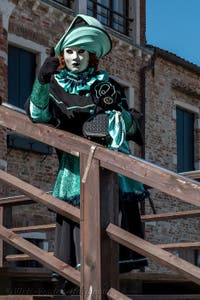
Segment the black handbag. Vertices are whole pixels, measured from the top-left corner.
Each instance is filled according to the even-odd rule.
[[[109,136],[109,129],[108,131],[109,125],[109,118],[108,114],[104,113],[97,113],[99,114],[95,114],[88,119],[88,120],[84,122],[82,129],[82,130],[84,137],[95,140],[96,141],[105,141]]]

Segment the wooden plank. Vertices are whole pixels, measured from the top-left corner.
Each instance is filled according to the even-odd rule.
[[[185,218],[189,218],[200,217],[200,210],[191,210],[187,211],[173,212],[162,213],[147,215],[142,215],[141,218],[143,222],[161,221],[167,221],[171,219]]]
[[[184,242],[180,243],[176,243],[162,244],[160,244],[156,245],[163,249],[183,249],[187,248],[194,249],[200,249],[200,242]]]
[[[35,187],[28,183],[19,179],[16,177],[1,170],[0,171],[0,180],[2,181],[6,184],[16,188],[37,202],[42,204],[46,206],[50,209],[66,217],[71,219],[76,222],[80,222],[80,210],[77,208],[63,201],[61,201],[46,193],[40,189]]]
[[[118,292],[118,293],[112,290],[111,289],[111,294],[108,299],[117,300],[131,300],[129,299],[138,300],[198,300],[200,299],[200,295],[193,294],[181,295],[180,294],[174,295],[156,295],[158,294],[152,295],[135,295],[135,294],[129,297],[122,294]],[[25,295],[27,296],[21,295],[6,295],[4,296],[0,296],[0,300],[54,300],[78,300],[80,296],[67,296],[39,295]]]
[[[144,160],[132,156],[130,157],[122,153],[114,152],[99,145],[96,150],[94,156],[95,158],[101,160],[100,165],[108,169],[135,179],[142,182],[148,186],[155,188],[169,195],[174,196],[186,202],[200,207],[200,183],[197,182],[186,177],[181,176],[173,172],[157,166]],[[11,110],[0,105],[0,126],[6,127],[26,136],[28,136],[67,152],[71,152],[71,148],[76,152],[88,154],[93,143],[88,140],[69,133],[64,131],[59,130],[43,124],[34,124],[24,115]]]
[[[184,276],[188,278],[192,281],[200,285],[200,268],[197,267],[178,257],[162,249],[157,246],[150,243],[120,228],[113,224],[109,224],[109,225],[106,231],[110,237],[117,242],[155,261],[175,271],[180,273]]]
[[[116,290],[117,289],[111,288],[110,288],[107,294],[109,300],[130,300],[135,298],[130,298]]]
[[[136,281],[134,280],[153,282],[191,282],[190,280],[186,278],[179,274],[164,273],[142,272],[130,272],[128,273],[124,273],[119,275],[119,279],[122,280],[131,280]],[[4,268],[0,269],[0,279],[2,275],[3,276],[26,277],[43,277],[50,278],[51,276],[51,271],[48,269],[40,267],[41,268],[34,268],[28,267],[30,268],[16,267],[10,267],[8,268]]]
[[[43,232],[55,230],[56,226],[56,224],[46,224],[44,225],[39,225],[24,227],[20,227],[12,228],[12,231],[16,233],[20,233],[35,232]]]
[[[14,233],[10,230],[1,225],[0,226],[0,238],[4,239],[6,242],[25,253],[31,256],[31,257],[39,262],[48,268],[56,272],[65,278],[71,281],[77,285],[80,285],[80,272],[76,270],[70,266],[66,264],[54,256],[50,254],[26,240],[19,236]]]
[[[198,300],[200,299],[200,295],[192,294],[185,294],[187,295],[180,294],[174,295],[170,294],[166,295],[167,294],[163,295],[154,294],[148,295],[140,295],[134,294],[129,296],[132,297],[127,299],[140,300]],[[124,299],[122,298],[114,298],[120,300],[120,299]]]
[[[200,179],[200,170],[194,170],[196,171],[192,171],[180,173],[180,175],[188,177],[193,179],[198,180]]]
[[[116,222],[118,214],[116,212],[118,200],[118,194],[116,190],[117,186],[117,180],[116,175],[106,170],[99,170],[99,163],[97,160],[93,159],[85,182],[81,184],[81,251],[82,255],[81,270],[81,299],[88,299],[89,295],[96,300],[106,299],[106,292],[111,285],[118,286],[118,280],[117,276],[118,272],[118,267],[117,244],[112,242],[108,237],[105,230],[110,221]],[[81,154],[81,179],[88,164],[87,156]],[[112,202],[114,197],[116,202]],[[116,253],[114,255],[110,253]]]
[[[6,276],[12,277],[10,276],[19,277],[35,277],[50,278],[52,274],[52,271],[44,267],[40,267],[36,268],[32,267],[11,267],[10,266],[8,267],[0,268],[0,278]]]
[[[97,300],[101,300],[101,263],[100,224],[100,185],[99,162],[96,160],[92,160],[88,175],[85,183],[81,183],[81,222],[80,220],[81,230],[81,284],[80,289],[81,293],[80,298],[82,300],[92,299],[94,297],[94,292],[99,291],[98,295],[95,296]],[[80,170],[81,178],[83,178],[87,164],[87,156],[83,155],[80,155]]]
[[[15,195],[13,196],[4,197],[0,198],[0,206],[12,206],[25,205],[35,203],[32,199],[29,199],[31,198],[24,195]],[[46,193],[48,194],[52,193],[50,192],[50,191]]]
[[[198,300],[200,299],[200,295],[194,294],[180,295],[182,294],[172,295],[157,295],[159,294],[151,295],[141,295],[133,294],[135,295],[130,295],[130,297],[124,295],[120,293],[116,293],[115,291],[111,290],[111,294],[108,299],[117,300],[131,300],[129,299],[138,300]],[[21,295],[6,295],[4,296],[0,296],[0,300],[54,300],[78,300],[79,296],[55,296],[47,295],[49,296],[43,295],[25,295],[27,296]]]
[[[118,276],[119,270],[119,245],[114,241],[110,239],[106,232],[106,228],[110,222],[118,225],[119,221],[119,197],[118,178],[117,174],[101,168],[100,171],[100,205],[101,225],[101,265],[102,289],[104,293],[111,287],[119,290],[119,280]]]
[[[181,274],[167,273],[162,273],[144,272],[130,272],[128,273],[120,274],[120,280],[131,280],[135,281],[136,280],[152,282],[192,282],[187,278],[183,277]]]
[[[10,254],[12,255],[6,255],[5,258],[8,262],[25,261],[32,260],[34,259],[29,255],[27,254]]]
[[[30,255],[26,254],[13,254],[5,256],[5,259],[9,262],[24,261],[26,261],[33,260],[33,259]],[[55,253],[51,252],[48,252],[49,255],[53,255]]]
[[[0,296],[0,300],[33,300],[33,296],[31,295],[25,295],[27,296],[23,295],[3,295],[5,296]]]
[[[0,198],[0,206],[12,206],[25,205],[34,203],[34,201],[29,198],[31,197],[27,197],[23,195],[19,195],[21,196],[12,196],[8,197]]]
[[[81,298],[78,296],[72,295],[68,296],[50,295],[17,295],[3,295],[5,296],[0,296],[0,300],[78,300]],[[19,289],[20,291],[20,288]]]
[[[50,295],[23,295],[17,294],[19,295],[8,295],[0,296],[0,300],[56,300],[55,297],[56,296]],[[20,287],[18,290],[17,288],[15,289],[20,291]],[[65,298],[65,300],[67,300],[70,298]],[[23,289],[21,289],[22,291],[23,293]],[[62,300],[62,298],[60,298],[60,300]],[[59,299],[58,297],[57,300],[59,300]]]
[[[6,295],[4,296],[0,296],[0,300],[78,300],[81,298],[78,296],[72,295],[68,296],[64,296],[46,295],[26,295],[28,296],[20,295]]]
[[[183,201],[194,205],[200,208],[200,184],[196,181],[187,178],[176,174],[176,173],[160,167],[138,158],[132,156],[130,157],[121,153],[116,153],[113,155],[110,150],[99,148],[95,155],[101,160],[101,166],[135,179],[147,185],[157,189],[169,195],[174,196],[179,199]]]

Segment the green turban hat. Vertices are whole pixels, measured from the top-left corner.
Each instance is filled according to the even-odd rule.
[[[73,47],[77,47],[85,50],[92,53],[96,54],[97,58],[101,58],[110,52],[112,47],[111,39],[101,23],[96,19],[90,16],[79,14],[74,19],[70,25],[68,29],[58,42],[55,47],[55,51],[56,55],[60,55],[61,52],[66,48]]]

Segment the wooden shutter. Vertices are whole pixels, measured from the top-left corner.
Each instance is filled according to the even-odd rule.
[[[9,45],[8,52],[8,102],[20,108],[24,109],[24,105],[31,92],[35,77],[36,58],[35,54],[27,51],[26,50]],[[44,154],[50,154],[53,152],[51,147],[47,145],[29,138],[13,133],[7,133],[7,146],[11,148],[21,149],[26,150],[37,152]]]
[[[27,51],[10,45],[8,49],[8,102],[23,109],[24,108],[24,104],[29,95],[30,95],[33,83],[34,82],[36,61],[35,54]]]
[[[177,118],[177,170],[178,172],[182,172],[194,170],[194,114],[179,108],[178,107],[176,112]]]

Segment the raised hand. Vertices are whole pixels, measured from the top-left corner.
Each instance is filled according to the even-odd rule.
[[[41,84],[46,84],[50,82],[51,76],[51,75],[59,73],[58,69],[57,71],[59,64],[59,60],[56,56],[55,58],[55,53],[54,48],[51,48],[50,52],[50,56],[48,57],[47,57],[42,66],[40,69],[38,76],[38,79]]]

